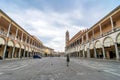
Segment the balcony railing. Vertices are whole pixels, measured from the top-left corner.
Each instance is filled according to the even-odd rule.
[[[8,36],[10,37],[8,38],[15,39],[15,36],[11,35]]]
[[[116,27],[112,30],[116,31],[120,30],[120,28],[118,27]]]
[[[0,29],[0,34],[4,36],[7,36],[7,33],[1,30]]]

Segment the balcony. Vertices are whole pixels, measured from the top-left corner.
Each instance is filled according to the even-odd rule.
[[[7,33],[1,30],[0,31],[0,35],[7,36]]]
[[[10,38],[14,40],[15,38],[15,36],[11,35],[9,35],[9,39]]]
[[[117,27],[113,29],[115,32],[119,30],[120,30],[120,28],[118,27]]]

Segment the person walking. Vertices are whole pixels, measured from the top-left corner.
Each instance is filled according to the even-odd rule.
[[[67,59],[66,57],[67,64],[67,68],[69,66],[70,58],[68,54],[67,53]]]

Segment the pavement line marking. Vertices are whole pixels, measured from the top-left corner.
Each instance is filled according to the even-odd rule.
[[[102,70],[102,71],[113,74],[113,75],[120,76],[120,74],[118,73],[113,72],[110,70]],[[93,68],[98,70],[98,68],[93,66],[89,66],[87,67]]]
[[[117,76],[120,76],[120,74],[107,70],[102,70],[105,72],[107,72]]]
[[[28,64],[25,65],[12,69],[9,70],[17,70],[22,68],[28,65]]]
[[[120,76],[120,74],[118,73],[113,72],[110,70],[102,70],[102,71],[113,74],[113,75]],[[89,66],[84,64],[83,65],[94,69],[101,70],[99,69],[98,68],[94,66],[90,66],[89,64]]]

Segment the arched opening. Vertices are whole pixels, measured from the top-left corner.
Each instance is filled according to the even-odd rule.
[[[78,47],[78,57],[82,57],[79,55],[81,54],[80,51],[80,44]],[[42,53],[42,52],[41,51],[41,53]]]
[[[74,57],[78,57],[79,53],[78,50],[78,46],[75,46],[75,48]]]
[[[80,48],[80,57],[83,57],[83,49],[81,45]]]
[[[16,43],[15,46],[14,58],[18,58],[19,57],[20,45],[19,43]]]
[[[31,47],[29,47],[29,51],[28,56],[31,57],[32,55],[32,51]]]
[[[116,38],[117,45],[118,49],[119,57],[120,55],[120,33],[119,33]]]
[[[113,38],[108,37],[106,39],[105,37],[103,44],[104,42],[105,54],[107,59],[112,59],[116,58],[115,49],[114,43],[112,39]]]
[[[84,49],[84,56],[87,57],[87,46],[85,44]]]
[[[25,57],[27,57],[27,55],[29,48],[30,47],[26,46]]]
[[[22,44],[21,45],[21,53],[20,58],[24,57],[25,46]]]
[[[10,41],[9,39],[7,47],[5,54],[5,58],[12,58],[12,54],[14,45],[14,43],[11,39]]]
[[[32,46],[32,56],[34,56],[34,48]]]
[[[93,43],[90,43],[89,50],[90,48],[90,58],[94,58],[94,47]]]
[[[99,40],[95,42],[96,53],[96,57],[99,58],[103,58],[103,56],[102,45]]]
[[[2,59],[4,51],[5,41],[5,39],[1,37],[0,38],[0,59]]]

